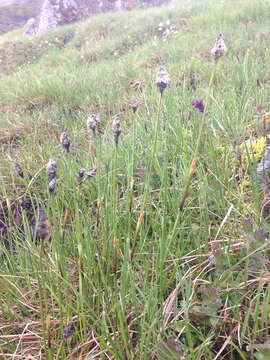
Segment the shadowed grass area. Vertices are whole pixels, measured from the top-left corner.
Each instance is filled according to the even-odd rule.
[[[39,359],[231,359],[268,359],[269,305],[268,194],[259,190],[256,178],[256,167],[266,147],[269,116],[269,1],[209,1],[173,2],[165,7],[118,14],[105,14],[28,39],[18,40],[19,33],[8,33],[0,43],[1,64],[0,113],[0,235],[1,241],[0,294],[0,354],[5,359],[33,357]],[[218,61],[215,71],[211,50],[220,31],[223,35],[229,51]],[[164,65],[170,76],[170,83],[161,96],[155,84],[158,65]],[[116,115],[120,119],[121,129],[117,147],[112,129]],[[87,123],[89,114],[100,116],[94,133]],[[208,106],[204,114],[193,107],[192,102],[202,99]],[[54,157],[57,167],[56,176],[51,175],[56,169],[47,170]],[[69,148],[64,142],[63,131],[67,133],[71,143]]]

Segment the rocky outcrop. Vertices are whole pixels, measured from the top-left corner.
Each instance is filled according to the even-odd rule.
[[[32,36],[36,34],[38,29],[38,25],[35,18],[31,18],[27,21],[25,35]]]
[[[73,0],[45,0],[40,15],[37,33],[38,34],[40,33],[56,27],[59,25],[71,23],[77,20],[78,8],[77,3]]]
[[[257,167],[257,178],[260,191],[261,190],[266,190],[268,193],[270,190],[270,181],[269,183],[270,175],[270,146],[268,145],[264,154],[264,155],[259,163]]]
[[[89,16],[93,13],[101,12],[130,10],[134,8],[146,3],[151,6],[159,6],[170,1],[168,0],[142,0],[138,1],[130,0],[44,0],[40,14],[34,21],[32,19],[24,35],[30,35],[30,36],[41,33],[54,28],[60,25],[71,23],[82,18]]]
[[[24,35],[33,35],[38,34],[57,27],[57,26],[74,22],[74,21],[78,20],[78,3],[74,0],[44,0],[41,10],[40,14],[34,22],[32,19]]]

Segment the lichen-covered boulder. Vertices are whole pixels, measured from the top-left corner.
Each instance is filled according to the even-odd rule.
[[[59,25],[66,24],[74,22],[77,18],[78,12],[78,6],[75,0],[45,0],[43,4],[40,16],[38,25],[37,34],[46,31],[50,29],[55,28]]]
[[[24,34],[24,35],[28,36],[32,36],[36,34],[38,29],[38,24],[35,18],[31,18],[27,21],[26,26],[26,30]]]

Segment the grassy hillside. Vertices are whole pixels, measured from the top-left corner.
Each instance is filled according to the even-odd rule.
[[[269,221],[269,196],[267,188],[261,192],[255,170],[266,148],[269,117],[269,25],[270,1],[218,0],[174,1],[167,7],[122,13],[97,15],[86,21],[63,27],[31,39],[21,39],[21,29],[0,37],[0,237],[1,241],[0,270],[0,353],[3,359],[183,359],[202,360],[269,359]],[[229,52],[215,64],[211,50],[220,31],[224,36]],[[165,66],[170,76],[170,84],[161,95],[155,84],[158,65]],[[95,133],[87,125],[88,116],[94,113],[101,119]],[[112,129],[117,116],[122,128],[117,146]],[[50,182],[54,174],[46,166],[53,157],[57,165],[56,183]],[[72,145],[63,142],[63,130],[68,134]]]
[[[23,27],[30,18],[37,16],[40,10],[41,4],[41,0],[30,0],[23,2],[10,4],[6,6],[0,6],[0,34],[13,30],[14,28]]]

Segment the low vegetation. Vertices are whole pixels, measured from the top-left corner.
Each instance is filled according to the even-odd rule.
[[[0,354],[3,359],[175,359],[209,360],[266,359],[270,358],[269,327],[269,188],[258,183],[256,168],[268,145],[269,101],[269,1],[219,0],[171,2],[165,7],[121,13],[95,15],[91,19],[54,30],[31,39],[22,38],[19,29],[0,37],[1,72],[0,107],[0,237],[1,241],[0,268]],[[223,33],[228,52],[215,60],[212,51],[219,33]]]

